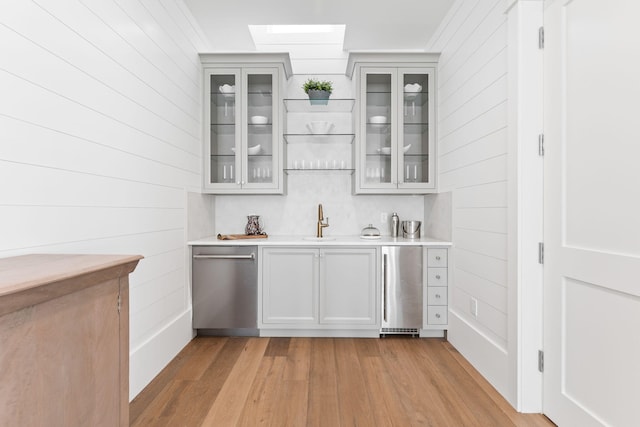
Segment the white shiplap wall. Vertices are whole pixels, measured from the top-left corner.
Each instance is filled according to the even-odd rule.
[[[130,396],[134,397],[191,338],[190,302],[185,239],[187,191],[199,192],[201,168],[201,73],[197,51],[207,49],[186,8],[178,0],[97,0],[75,1],[13,0],[0,3],[0,257],[32,253],[115,253],[140,254],[145,257],[131,277],[130,334],[131,351]]]
[[[468,360],[503,394],[509,394],[508,314],[508,256],[507,251],[508,235],[507,210],[508,206],[507,67],[507,19],[504,0],[459,0],[454,5],[427,47],[428,51],[440,52],[438,99],[438,150],[440,191],[452,191],[453,272],[451,285],[450,324],[449,339]],[[471,315],[470,304],[472,299],[476,299],[478,306],[477,318]]]

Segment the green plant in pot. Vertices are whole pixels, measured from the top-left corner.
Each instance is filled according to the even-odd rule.
[[[309,97],[310,103],[313,105],[327,105],[329,97],[332,92],[332,82],[328,81],[323,81],[311,78],[306,81],[302,87],[305,92]]]

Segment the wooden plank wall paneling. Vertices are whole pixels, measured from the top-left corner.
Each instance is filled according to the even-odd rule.
[[[186,192],[200,190],[202,75],[197,51],[206,50],[206,43],[182,1],[121,0],[58,2],[12,0],[0,3],[0,182],[0,257],[37,252],[116,253],[142,254],[145,258],[131,277],[131,366],[147,366],[146,372],[131,371],[131,396],[135,396],[190,338],[190,328],[164,335],[177,320],[189,315],[190,306],[185,257]],[[149,360],[135,360],[149,353],[155,353]],[[160,353],[145,348],[162,349]]]
[[[450,341],[501,391],[508,387],[507,329],[509,322],[507,315],[507,183],[508,176],[507,165],[507,26],[503,0],[473,0],[456,2],[427,46],[427,50],[441,52],[438,80],[438,151],[440,190],[453,192],[453,252],[452,297],[450,305],[454,319],[450,323]],[[478,314],[475,318],[469,310],[472,297],[478,301]]]

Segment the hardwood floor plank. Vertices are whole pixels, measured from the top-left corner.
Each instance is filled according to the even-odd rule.
[[[168,385],[173,379],[178,371],[185,365],[185,361],[189,359],[192,354],[198,350],[198,345],[187,345],[147,386],[129,405],[130,419],[130,424],[133,425],[143,412],[151,406],[153,401]]]
[[[131,426],[275,426],[279,427],[318,426],[448,426],[501,427],[506,426],[549,427],[554,425],[541,414],[519,414],[497,392],[446,340],[393,337],[378,339],[322,338],[296,338],[196,337],[131,404]]]
[[[282,356],[283,357],[287,356],[289,349],[291,338],[281,337],[283,338],[270,338],[269,343],[265,352],[265,356],[270,357]]]
[[[200,340],[194,351],[190,354],[189,358],[175,374],[174,378],[182,380],[199,380],[209,367],[212,362],[229,339],[223,337],[222,339],[216,340]]]
[[[474,380],[477,385],[496,405],[512,422],[514,426],[523,427],[547,427],[555,425],[547,418],[541,414],[523,414],[516,412],[513,408],[497,391],[487,380],[483,378],[457,350],[448,342],[444,342],[442,346],[442,350],[446,351],[449,356],[454,359],[469,377]]]
[[[358,358],[358,353],[353,339],[345,338],[335,339],[336,367],[336,373],[338,389],[339,412],[341,421],[343,426],[372,426],[375,424],[372,414],[372,408],[368,393],[365,392],[365,384],[362,367]]]
[[[220,350],[216,353],[211,353],[208,360],[200,359],[206,367],[203,371],[198,381],[188,381],[183,393],[175,398],[176,402],[171,418],[165,423],[158,422],[150,425],[161,426],[175,425],[180,426],[198,426],[202,424],[203,420],[213,404],[246,344],[248,338],[227,338],[197,337],[191,342],[199,348],[206,345],[211,341],[215,341]]]
[[[420,340],[416,343],[412,343],[412,357],[430,373],[431,380],[448,413],[458,414],[460,425],[488,425],[498,427],[511,425],[509,419],[501,413],[490,398],[482,393],[476,393],[477,385],[472,379],[465,375],[460,375],[461,369],[457,363],[449,357],[443,357],[443,352],[439,350],[443,347],[434,341]]]
[[[270,425],[271,421],[277,418],[276,408],[280,398],[278,388],[282,381],[282,377],[286,362],[284,357],[267,357],[266,352],[259,366],[253,383],[237,425],[249,427],[256,426],[265,426]]]
[[[284,380],[309,381],[311,354],[311,348],[312,338],[292,338],[289,345],[289,350],[287,354],[287,364],[284,375]]]
[[[361,360],[365,383],[365,390],[369,397],[371,404],[373,417],[375,421],[375,425],[380,427],[393,426],[403,427],[411,425],[411,421],[407,415],[400,399],[400,395],[397,391],[388,371],[383,361],[380,357],[364,356]]]
[[[253,338],[248,341],[221,389],[209,412],[206,416],[202,425],[207,426],[236,426],[240,417],[252,384],[255,380],[256,374],[269,341],[267,338]]]
[[[386,369],[390,372],[392,380],[408,415],[412,425],[447,426],[462,426],[459,414],[445,413],[444,403],[431,382],[428,372],[424,371],[422,367],[418,365],[406,351],[405,343],[413,339],[401,337],[388,337],[380,341],[380,348],[384,355]]]
[[[341,424],[338,414],[339,405],[338,399],[335,355],[334,342],[332,338],[317,338],[312,341],[311,354],[307,419],[306,426],[332,426],[339,427]]]

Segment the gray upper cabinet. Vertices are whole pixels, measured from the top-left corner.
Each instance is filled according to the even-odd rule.
[[[203,192],[218,194],[284,194],[283,157],[282,92],[284,83],[291,73],[291,68],[287,54],[202,54],[200,58],[203,65],[204,87],[204,138]]]
[[[436,192],[436,136],[435,98],[437,54],[380,54],[368,53],[350,55],[347,71],[354,81],[357,109],[355,116],[356,132],[354,194],[420,194]]]

